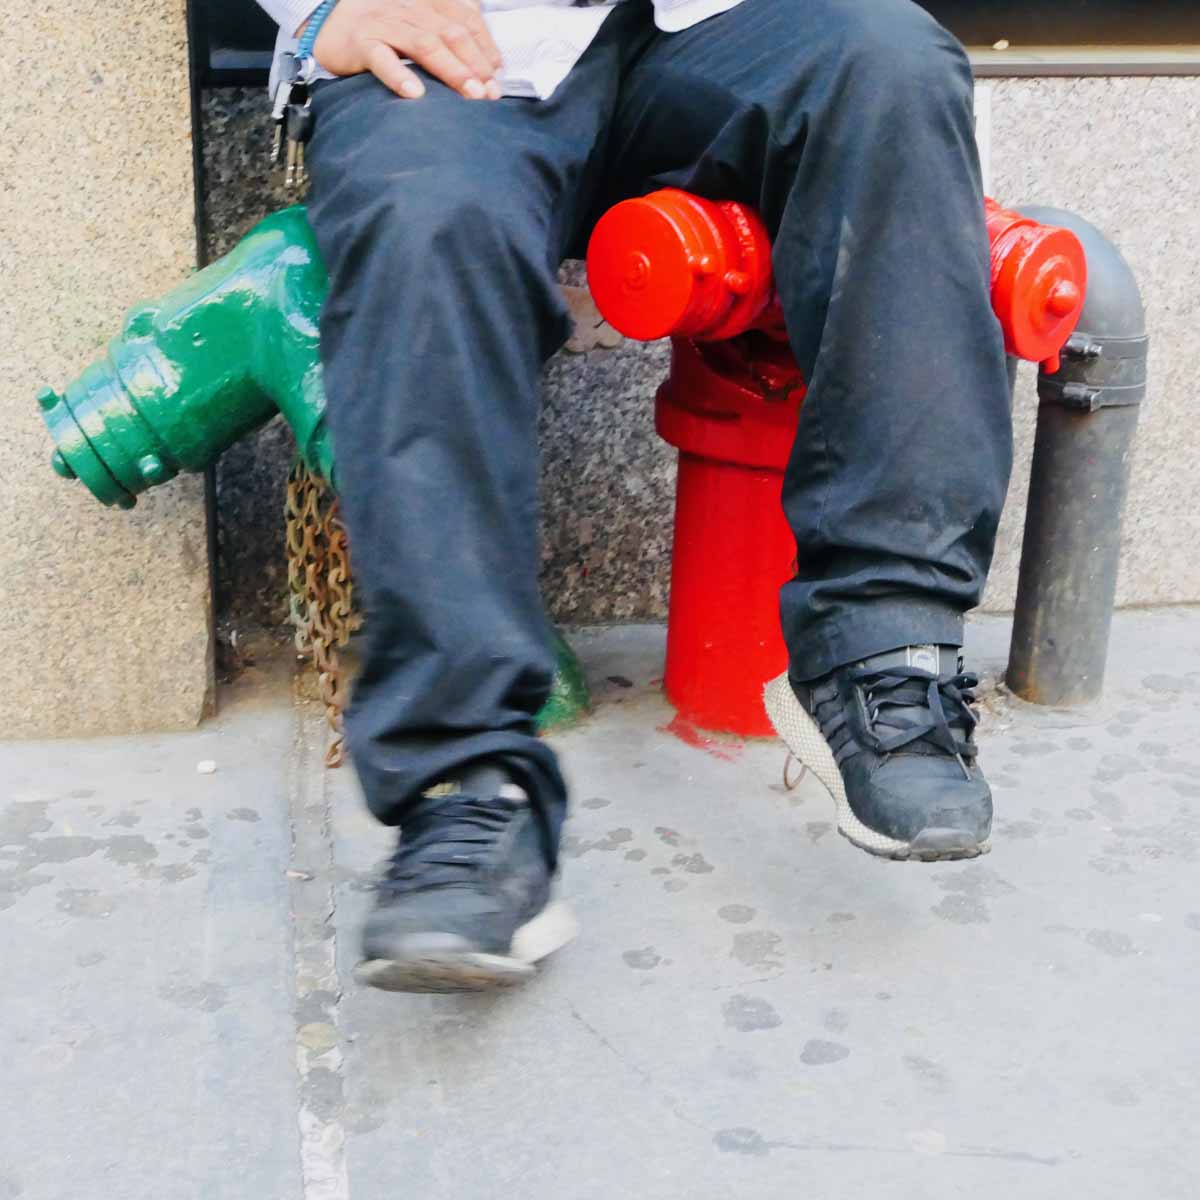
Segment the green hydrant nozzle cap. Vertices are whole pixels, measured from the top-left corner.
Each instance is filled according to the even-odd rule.
[[[326,273],[302,207],[294,207],[264,219],[231,252],[160,298],[129,311],[122,333],[60,393],[46,387],[37,395],[42,417],[58,452],[52,467],[62,478],[77,478],[97,500],[112,507],[133,508],[135,496],[184,472],[201,470],[231,444],[282,411],[312,466],[332,474],[331,453],[324,425],[325,400],[318,349],[318,315],[327,287]]]

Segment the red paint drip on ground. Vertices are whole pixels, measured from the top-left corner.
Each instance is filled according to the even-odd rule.
[[[731,743],[708,736],[677,714],[669,724],[658,727],[659,731],[671,734],[688,745],[706,752],[724,761],[737,762],[743,747],[742,743]]]

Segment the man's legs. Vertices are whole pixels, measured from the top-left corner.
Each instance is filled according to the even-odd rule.
[[[547,107],[526,101],[467,102],[434,81],[421,101],[399,100],[371,76],[361,76],[317,88],[308,211],[331,277],[321,328],[325,386],[355,574],[366,609],[366,656],[346,721],[349,746],[372,812],[387,825],[402,822],[405,806],[430,785],[473,759],[503,757],[536,797],[555,834],[563,813],[564,787],[551,749],[534,736],[533,719],[547,694],[555,664],[537,585],[537,413],[540,365],[564,338],[567,316],[554,275],[588,159],[602,128],[605,85],[575,88]]]
[[[320,331],[329,416],[355,576],[365,603],[367,646],[347,719],[347,741],[370,807],[382,822],[402,826],[401,843],[365,936],[366,956],[394,964],[372,982],[397,987],[485,986],[519,977],[518,968],[489,961],[508,952],[514,930],[544,906],[564,815],[565,789],[552,749],[534,735],[534,717],[547,696],[555,664],[537,582],[537,411],[540,367],[569,331],[555,269],[585,205],[619,77],[616,42],[604,34],[551,101],[468,102],[431,79],[423,100],[400,100],[369,75],[322,85],[315,91],[309,214],[331,278]],[[450,797],[424,793],[447,779],[457,786]]]
[[[921,699],[930,678],[953,679],[960,645],[963,613],[980,600],[1011,466],[1011,425],[1002,338],[990,308],[982,191],[973,135],[971,76],[964,53],[954,40],[910,0],[746,0],[742,5],[680,34],[660,35],[626,78],[610,144],[618,191],[643,191],[667,185],[751,203],[761,211],[774,240],[774,268],[792,347],[809,384],[784,488],[784,507],[797,541],[799,573],[782,591],[781,610],[796,690],[835,747],[843,774],[868,809],[880,806],[878,762],[871,758],[863,781],[849,778],[872,748],[909,773],[899,787],[919,796],[931,772],[940,780],[919,814],[899,814],[915,828],[898,836],[891,814],[870,813],[876,828],[889,826],[885,843],[915,839],[930,822],[972,825],[947,850],[975,853],[990,821],[990,796],[974,768],[965,708],[944,686],[933,710]],[[867,690],[832,674],[865,659],[889,673]],[[886,653],[908,646],[931,648],[892,662]],[[913,727],[931,722],[935,728],[905,742]],[[816,714],[832,687],[833,707]]]

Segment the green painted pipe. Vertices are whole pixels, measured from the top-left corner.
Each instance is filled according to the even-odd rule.
[[[64,478],[78,478],[103,504],[132,508],[138,494],[185,471],[202,471],[225,449],[282,411],[308,468],[335,484],[332,452],[324,419],[325,400],[319,355],[318,318],[328,279],[303,208],[295,205],[264,219],[232,251],[160,299],[131,309],[105,357],[86,368],[60,395],[47,387],[37,397],[55,445],[52,466]]]
[[[328,278],[303,207],[294,205],[263,220],[230,252],[157,301],[132,309],[104,358],[87,367],[61,394],[45,387],[37,398],[55,445],[51,466],[63,478],[80,480],[103,504],[131,509],[138,494],[185,471],[202,471],[233,443],[282,412],[308,468],[336,487],[336,471],[327,427],[320,358],[318,318]],[[565,641],[556,635],[557,668],[552,694],[537,719],[540,730],[560,727],[578,718],[589,706],[588,692],[579,662]]]

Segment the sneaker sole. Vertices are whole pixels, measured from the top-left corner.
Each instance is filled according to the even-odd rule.
[[[817,724],[797,700],[785,673],[767,684],[764,690],[764,705],[774,728],[796,758],[820,780],[835,800],[838,832],[856,847],[874,856],[896,861],[944,861],[974,858],[991,850],[988,841],[978,842],[961,830],[938,828],[925,829],[910,842],[895,839],[870,828],[859,819],[849,804],[843,780],[833,755]]]
[[[476,992],[509,989],[520,986],[536,976],[536,964],[573,940],[578,931],[577,921],[569,908],[560,901],[554,901],[514,933],[509,955],[487,954],[462,948],[461,939],[455,936],[432,933],[411,939],[411,952],[400,958],[366,960],[356,967],[355,977],[362,984],[390,991],[424,993]]]

